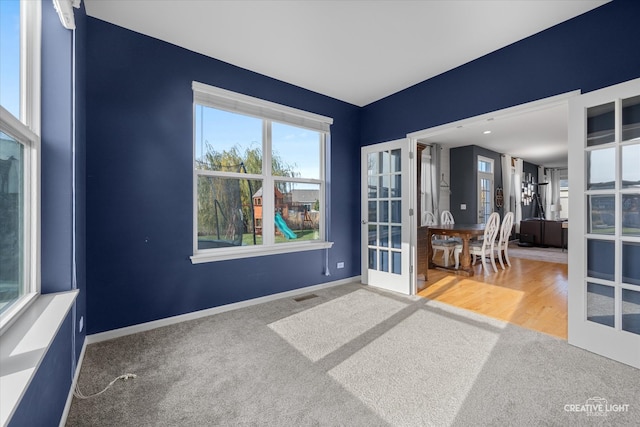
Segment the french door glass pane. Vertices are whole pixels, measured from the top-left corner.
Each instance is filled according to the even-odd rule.
[[[387,272],[389,271],[389,252],[385,250],[381,250],[380,253],[381,258],[380,261],[380,271]]]
[[[402,274],[401,267],[401,252],[392,251],[392,273],[397,274]]]
[[[7,309],[10,305],[24,294],[25,288],[24,277],[25,249],[24,232],[25,200],[23,176],[25,172],[24,157],[24,147],[12,137],[0,131],[0,313]]]
[[[622,141],[627,141],[639,139],[640,141],[640,96],[630,98],[622,100]]]
[[[605,149],[593,150],[588,153],[588,190],[615,189],[615,184],[616,163],[615,160],[615,148],[607,148]]]
[[[369,223],[368,232],[368,243],[369,247],[368,260],[368,268],[391,273],[400,274],[401,268],[401,252],[389,251],[390,248],[401,248],[401,233],[402,229],[401,220],[401,200],[397,199],[402,195],[401,183],[402,175],[401,149],[368,154],[367,158],[368,192],[368,219]]]
[[[624,242],[622,245],[622,281],[627,284],[640,285],[640,243],[632,242]]]
[[[626,289],[622,289],[622,329],[640,335],[640,293],[633,290]]]
[[[622,194],[622,234],[626,236],[640,236],[640,194]]]
[[[588,198],[588,207],[589,211],[588,220],[588,227],[589,233],[598,234],[613,235],[615,232],[615,196],[611,195],[590,195]]]
[[[622,188],[640,188],[640,144],[635,144],[631,145],[622,146]]]
[[[379,226],[379,246],[384,247],[386,247],[385,248],[389,246],[389,241],[388,226],[386,225],[383,225]]]
[[[370,199],[377,198],[378,194],[378,192],[377,181],[375,177],[368,177],[368,198]]]
[[[377,235],[378,237],[377,231],[377,227],[378,226],[369,224],[368,227],[368,245],[372,246],[376,246],[378,242],[377,241]]]
[[[615,103],[610,103],[590,108],[587,110],[587,146],[592,146],[615,142]]]
[[[615,311],[614,297],[615,291],[614,287],[591,283],[587,283],[587,320],[608,326],[614,327]]]
[[[373,248],[369,248],[368,253],[368,268],[374,270],[378,269],[377,268],[377,250]]]
[[[589,277],[614,281],[615,255],[615,245],[614,241],[587,239],[587,273]]]

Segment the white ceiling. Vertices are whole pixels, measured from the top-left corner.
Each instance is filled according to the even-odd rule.
[[[432,136],[419,139],[421,143],[437,143],[450,148],[471,145],[476,145],[500,153],[505,153],[534,164],[551,168],[566,168],[568,161],[567,153],[568,149],[567,137],[568,131],[568,106],[566,102],[560,102],[547,107],[536,109],[518,114],[510,114],[502,117],[499,112],[495,117],[466,120],[464,126],[459,127],[454,124]],[[491,134],[484,134],[488,130]]]
[[[238,1],[172,0],[146,0],[124,1],[84,0],[88,15],[114,24],[259,73],[359,106],[363,106],[442,73],[602,5],[610,0],[556,0],[482,1],[478,0],[382,1],[353,0],[331,1],[301,0],[297,1],[247,0]]]

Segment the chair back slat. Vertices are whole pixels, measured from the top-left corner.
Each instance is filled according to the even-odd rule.
[[[423,224],[427,226],[437,225],[436,219],[434,214],[431,212],[425,212],[424,216],[424,220]]]
[[[441,223],[442,225],[455,224],[455,222],[453,216],[450,211],[446,210],[442,212],[441,217]]]

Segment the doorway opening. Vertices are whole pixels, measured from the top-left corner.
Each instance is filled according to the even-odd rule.
[[[451,210],[457,223],[483,223],[482,219],[493,212],[499,212],[502,218],[506,212],[513,212],[517,218],[514,234],[519,233],[519,222],[534,215],[529,211],[534,207],[523,203],[523,183],[527,180],[537,183],[550,180],[552,170],[560,181],[566,177],[568,144],[568,101],[581,92],[574,91],[563,94],[412,133],[407,136],[413,151],[420,146],[439,147],[447,161],[440,164],[442,178],[447,184],[448,201],[439,205],[439,210]],[[491,269],[487,272],[476,266],[474,276],[463,279],[449,274],[443,275],[436,270],[429,270],[421,277],[416,275],[414,281],[419,295],[442,300],[453,305],[473,304],[461,294],[456,295],[460,286],[469,288],[473,282],[477,292],[486,292],[485,296],[499,291],[501,298],[493,301],[495,312],[484,312],[483,314],[509,321],[566,339],[568,270],[567,264],[555,265],[553,269],[545,269],[547,262],[522,259],[495,274]],[[540,292],[533,289],[529,291],[518,289],[527,278],[527,270],[543,273],[550,300],[534,302],[525,292]],[[562,192],[558,189],[551,200],[550,192],[541,195],[547,208],[549,220],[568,217],[568,210],[560,211],[562,203],[566,200],[567,185],[563,185]],[[523,304],[539,304],[540,308],[527,318],[528,309],[515,309]],[[424,207],[423,192],[414,191],[415,205]],[[416,252],[418,258],[426,252],[417,247]],[[416,156],[416,169],[420,170],[420,156]],[[549,144],[542,143],[541,138],[549,138]],[[426,264],[420,259],[416,259],[416,265]],[[545,331],[544,323],[554,327]],[[436,293],[433,280],[438,282]],[[497,204],[496,194],[502,196]]]

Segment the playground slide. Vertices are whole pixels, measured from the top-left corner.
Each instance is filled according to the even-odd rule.
[[[280,213],[276,213],[275,216],[275,224],[276,226],[284,236],[288,239],[295,239],[298,237],[297,236],[286,224]]]

